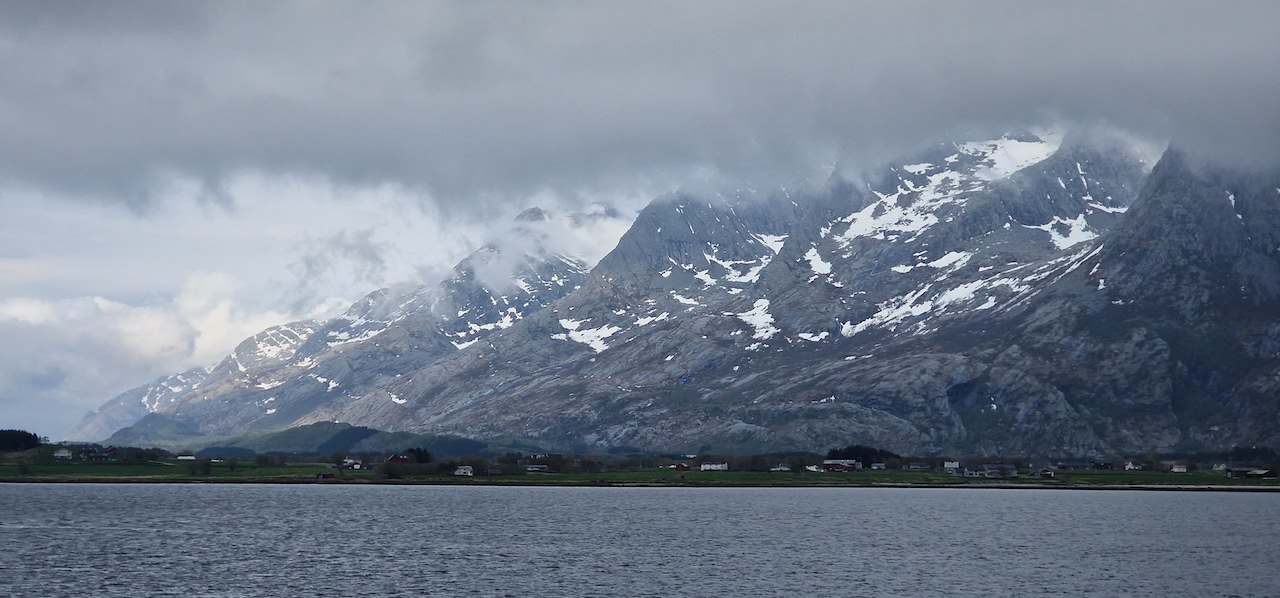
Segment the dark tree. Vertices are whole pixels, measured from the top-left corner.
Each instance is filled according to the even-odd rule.
[[[41,438],[37,435],[33,433],[21,430],[11,429],[0,430],[0,452],[15,452],[28,450],[40,446],[41,442]]]
[[[459,465],[458,461],[451,460],[437,463],[435,470],[438,473],[451,474]]]
[[[883,462],[887,462],[891,459],[900,460],[901,456],[886,450],[878,449],[862,445],[851,445],[842,449],[831,449],[827,455],[827,459],[842,459],[857,460],[864,463]]]
[[[434,436],[432,437],[423,437],[421,447],[430,451],[437,456],[456,458],[480,454],[487,447],[486,443],[470,439],[450,436]]]
[[[389,479],[403,479],[407,473],[407,468],[404,464],[392,462],[385,462],[377,466],[377,471]]]
[[[600,472],[604,466],[604,462],[602,461],[589,458],[581,458],[575,461],[575,469],[582,473],[594,474]]]
[[[426,448],[411,448],[404,451],[405,455],[411,457],[415,463],[431,463],[433,455]]]

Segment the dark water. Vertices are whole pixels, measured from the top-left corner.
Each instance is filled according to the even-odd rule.
[[[751,596],[1030,596],[1053,595],[1136,596],[1280,596],[1280,494],[921,489],[731,489],[214,485],[0,485],[0,596]]]

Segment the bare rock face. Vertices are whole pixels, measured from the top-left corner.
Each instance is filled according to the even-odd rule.
[[[554,448],[627,447],[658,450],[818,450],[860,442],[905,454],[1097,456],[1277,443],[1280,388],[1280,176],[1199,167],[1172,150],[1152,169],[1120,142],[1101,136],[1018,133],[983,141],[939,145],[855,182],[835,176],[824,183],[772,189],[726,187],[681,191],[652,201],[613,250],[595,266],[534,252],[517,260],[518,292],[495,292],[483,263],[514,260],[480,251],[438,287],[381,291],[314,331],[288,362],[269,367],[234,391],[204,389],[175,400],[166,411],[217,434],[334,420],[389,430],[523,440]]]

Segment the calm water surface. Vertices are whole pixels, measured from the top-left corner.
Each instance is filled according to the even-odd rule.
[[[561,488],[284,485],[108,485],[0,484],[0,596],[759,596],[1280,596],[1280,494],[947,489]]]

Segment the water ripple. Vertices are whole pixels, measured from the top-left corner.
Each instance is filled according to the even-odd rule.
[[[995,490],[751,488],[562,488],[282,485],[114,485],[0,484],[0,542],[0,596],[169,596],[180,597],[335,596],[795,596],[1013,596],[1077,594],[1144,596],[1262,596],[1280,593],[1273,576],[1280,562],[1280,496],[1265,494]]]

